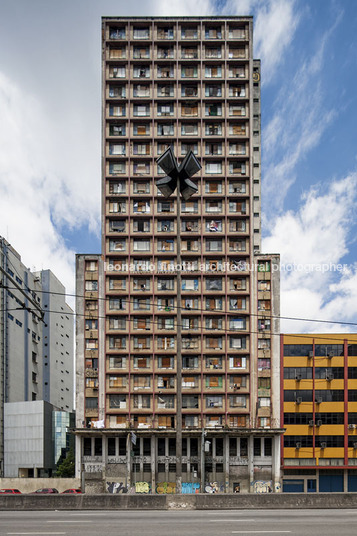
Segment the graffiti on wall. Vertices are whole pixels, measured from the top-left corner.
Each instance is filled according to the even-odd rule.
[[[156,493],[161,494],[172,494],[176,493],[176,483],[170,482],[163,482],[161,483],[157,483],[156,486]]]
[[[253,492],[256,493],[271,493],[273,490],[273,485],[272,481],[268,481],[259,480],[251,482],[251,486],[253,487]]]
[[[182,494],[190,494],[199,493],[200,488],[200,484],[198,483],[183,482],[182,485]]]
[[[205,492],[208,493],[214,494],[215,493],[224,493],[225,489],[225,485],[222,483],[214,482],[210,482],[205,484]]]
[[[106,482],[106,486],[107,490],[108,493],[112,493],[116,494],[121,493],[128,493],[128,489],[126,485],[122,482]]]
[[[135,485],[135,493],[139,493],[146,494],[151,493],[151,485],[147,482],[136,482]]]

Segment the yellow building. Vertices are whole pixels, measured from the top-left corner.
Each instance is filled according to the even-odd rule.
[[[283,491],[309,492],[348,491],[357,491],[357,334],[290,334],[281,336],[281,422],[286,431],[282,439],[282,464],[284,472]]]

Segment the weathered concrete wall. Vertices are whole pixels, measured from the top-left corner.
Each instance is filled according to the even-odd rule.
[[[41,488],[56,488],[60,492],[70,488],[80,488],[81,484],[80,479],[72,478],[0,478],[0,489],[8,488],[13,489],[19,489],[23,493],[31,493]]]
[[[91,495],[5,495],[0,496],[0,510],[76,510],[109,509],[154,510],[181,509],[213,510],[217,509],[268,509],[277,508],[281,509],[348,508],[357,508],[357,493],[316,493],[312,494],[281,493],[277,494],[236,494],[214,495],[206,494],[184,495],[109,494]]]

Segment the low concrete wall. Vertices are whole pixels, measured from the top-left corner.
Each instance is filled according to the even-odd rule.
[[[80,479],[72,478],[0,478],[0,489],[8,488],[13,489],[19,489],[23,493],[31,493],[41,488],[56,488],[60,492],[64,491],[70,488],[81,488],[81,483]]]
[[[125,494],[75,495],[0,495],[0,510],[93,510],[97,509],[120,510],[160,510],[177,509],[204,510],[227,509],[300,509],[337,508],[342,509],[357,508],[357,493],[316,493],[312,494],[281,493],[277,494],[224,494],[166,495]]]

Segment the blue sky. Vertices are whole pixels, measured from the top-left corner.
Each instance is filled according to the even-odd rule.
[[[294,263],[302,263],[302,267],[282,272],[282,316],[323,319],[344,322],[357,322],[356,188],[357,184],[357,91],[357,1],[346,0],[183,0],[179,3],[155,0],[125,2],[121,0],[0,0],[0,235],[7,237],[30,268],[51,268],[71,293],[74,289],[74,253],[100,251],[100,93],[101,15],[254,15],[254,56],[262,60],[262,162],[263,252],[281,252],[282,263],[287,269]],[[284,320],[283,331],[345,331],[347,326]],[[322,273],[317,267],[326,264],[347,264],[344,272],[331,270]]]

